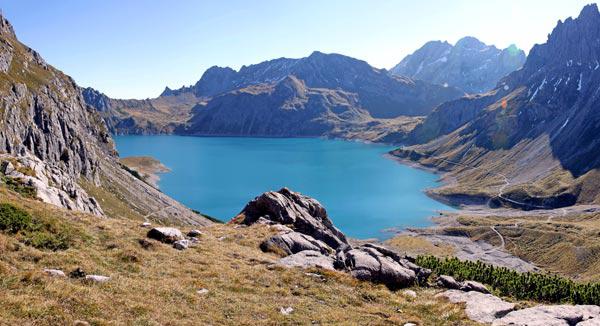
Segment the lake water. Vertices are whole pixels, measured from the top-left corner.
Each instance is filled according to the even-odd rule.
[[[324,205],[335,225],[348,235],[357,238],[386,238],[393,235],[385,229],[413,226],[418,227],[430,225],[428,217],[434,215],[436,210],[451,208],[429,198],[423,193],[424,189],[436,186],[437,175],[402,165],[384,156],[393,146],[336,140],[300,138],[238,138],[159,136],[118,136],[114,138],[121,156],[151,156],[158,159],[171,169],[170,173],[162,174],[159,184],[162,191],[192,208],[225,221],[238,214],[248,201],[268,190],[277,190],[284,186],[317,199]]]

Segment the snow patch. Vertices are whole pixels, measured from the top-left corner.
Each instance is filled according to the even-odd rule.
[[[578,85],[577,91],[581,91],[582,85],[583,73],[580,73],[580,75]]]

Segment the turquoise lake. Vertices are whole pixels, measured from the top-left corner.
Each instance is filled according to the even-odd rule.
[[[115,136],[117,147],[121,156],[153,156],[163,163],[172,171],[161,175],[159,185],[161,190],[189,207],[226,221],[236,215],[248,201],[268,190],[278,190],[284,186],[315,198],[324,205],[336,226],[351,237],[384,239],[394,234],[388,230],[431,225],[428,217],[436,214],[436,210],[446,210],[450,208],[426,196],[422,190],[437,186],[437,175],[402,165],[384,156],[393,147],[377,144],[313,138],[231,138],[209,137],[153,136]]]

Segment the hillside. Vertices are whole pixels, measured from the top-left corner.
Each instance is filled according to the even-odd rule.
[[[436,196],[455,203],[474,202],[484,203],[491,199],[493,205],[507,205],[525,209],[561,207],[576,204],[599,204],[600,194],[598,187],[599,142],[596,130],[600,122],[598,111],[600,78],[598,61],[600,57],[600,16],[596,5],[587,5],[576,19],[569,18],[559,23],[549,36],[548,41],[533,48],[523,68],[509,75],[500,81],[497,88],[485,94],[446,103],[438,108],[407,137],[408,141],[423,144],[402,148],[393,153],[399,157],[448,172],[446,176],[447,185],[432,192]]]
[[[194,224],[208,224],[208,220],[188,209],[132,175],[119,163],[113,141],[103,121],[95,110],[85,104],[81,90],[72,79],[45,62],[38,53],[18,41],[10,24],[5,18],[0,19],[0,183],[9,185],[45,202],[70,209],[102,216],[120,217],[124,215],[141,220],[148,217],[153,219],[174,220]]]
[[[282,58],[242,67],[238,72],[229,68],[213,67],[207,70],[195,85],[174,90],[166,89],[157,99],[141,100],[114,100],[92,89],[84,91],[86,102],[96,108],[107,123],[112,132],[141,134],[168,133],[202,135],[300,136],[325,136],[377,140],[392,132],[404,135],[418,121],[417,117],[427,114],[437,105],[447,100],[461,97],[463,93],[454,88],[434,85],[404,77],[390,76],[386,71],[373,68],[366,62],[338,54],[327,54],[315,52],[309,56],[299,59]],[[284,127],[276,124],[278,120],[262,119],[269,115],[291,118]]]
[[[483,93],[493,89],[501,78],[521,67],[525,61],[526,57],[525,52],[512,45],[505,49],[499,49],[492,45],[487,45],[473,37],[464,37],[454,45],[440,41],[432,41],[427,43],[413,53],[407,56],[397,65],[390,70],[391,74],[410,77],[439,85],[448,85],[460,89],[469,94]]]

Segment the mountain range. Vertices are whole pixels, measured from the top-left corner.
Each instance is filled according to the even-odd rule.
[[[389,129],[401,132],[416,121],[413,117],[427,114],[438,104],[465,94],[457,89],[435,85],[404,77],[390,75],[384,70],[374,68],[366,62],[342,55],[314,52],[310,56],[299,59],[282,58],[242,67],[238,72],[230,68],[214,67],[207,70],[195,85],[174,90],[167,88],[158,98],[147,100],[114,100],[92,89],[85,90],[84,95],[85,100],[100,112],[113,133],[170,133],[200,135],[307,136],[335,136],[350,138],[357,134],[364,138],[379,138],[381,133]]]
[[[473,37],[463,37],[453,46],[447,42],[437,41],[428,42],[413,53],[407,56],[397,65],[390,70],[390,74],[404,76],[439,85],[446,85],[458,88],[470,94],[484,93],[494,88],[498,80],[521,67],[525,61],[526,57],[525,53],[514,45],[501,50],[492,45],[487,45]]]
[[[493,90],[485,94],[467,97],[445,103],[437,108],[406,137],[406,143],[420,144],[396,150],[396,155],[451,172],[454,181],[436,192],[448,198],[494,198],[498,203],[527,209],[561,207],[579,203],[600,203],[600,191],[598,187],[600,160],[600,142],[597,131],[600,125],[600,98],[598,92],[600,88],[600,15],[595,4],[586,6],[577,18],[560,21],[549,36],[547,42],[533,47],[523,67],[503,78]]]

